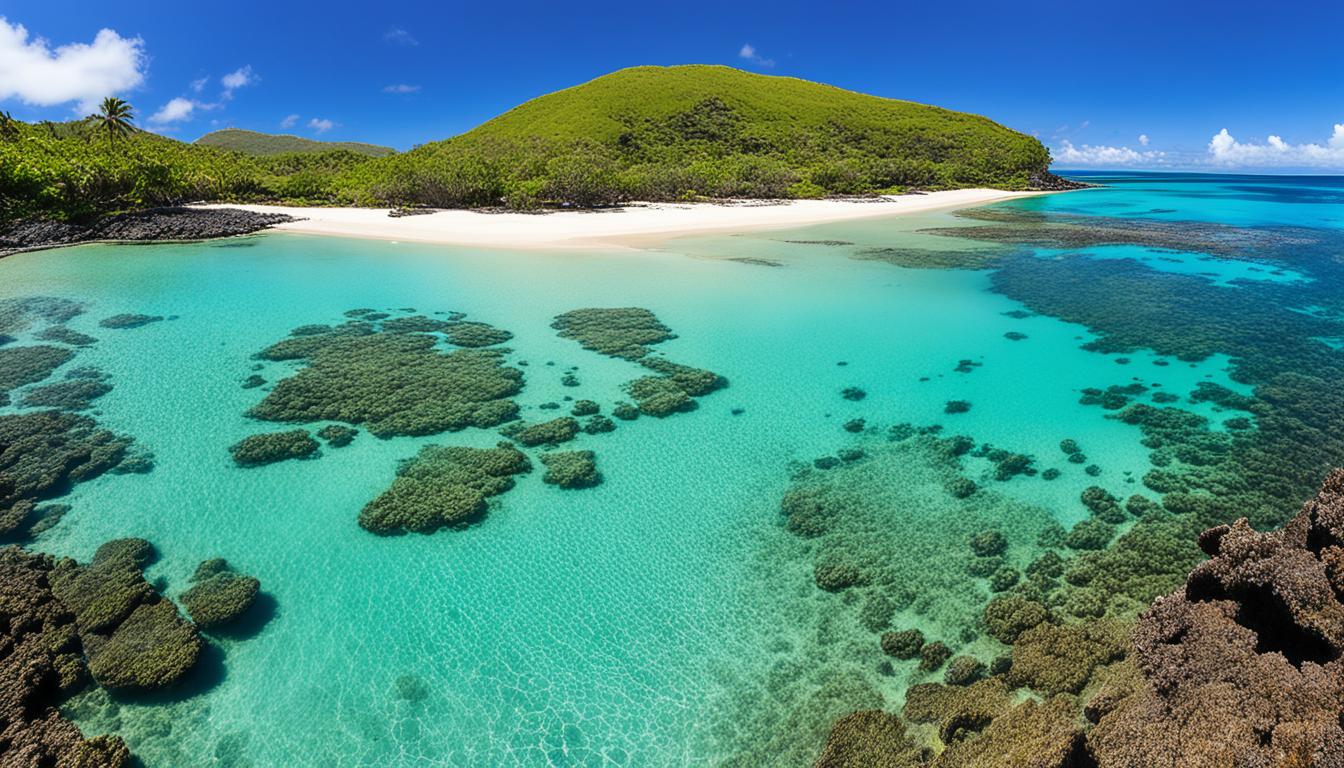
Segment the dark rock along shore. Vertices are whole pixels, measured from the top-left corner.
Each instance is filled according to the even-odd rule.
[[[253,233],[294,219],[288,215],[260,213],[230,208],[204,209],[180,207],[169,207],[108,216],[91,223],[80,224],[44,219],[29,219],[13,223],[0,230],[0,256],[19,251],[98,241],[149,242],[158,241],[195,241]]]

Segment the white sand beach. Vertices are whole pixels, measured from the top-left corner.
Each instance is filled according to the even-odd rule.
[[[623,208],[598,211],[560,211],[545,213],[483,213],[464,210],[449,210],[413,216],[389,217],[387,209],[299,207],[259,205],[218,205],[201,207],[230,207],[262,212],[285,213],[301,220],[276,226],[279,230],[322,235],[507,248],[615,248],[650,247],[667,238],[689,234],[789,228],[822,223],[971,206],[1043,193],[977,189],[965,189],[857,200],[805,200],[774,202],[745,201],[731,204],[700,203],[688,204],[633,204]]]

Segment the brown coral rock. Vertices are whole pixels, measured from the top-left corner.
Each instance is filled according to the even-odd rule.
[[[1332,583],[1344,531],[1344,471],[1335,471],[1319,492],[1280,532],[1256,533],[1245,520],[1204,532],[1199,543],[1211,559],[1195,568],[1183,589],[1158,601],[1140,618],[1134,639],[1134,662],[1144,678],[1131,695],[1088,710],[1098,720],[1087,741],[1099,767],[1148,765],[1177,767],[1344,766],[1344,732],[1339,721],[1344,704],[1344,606]]]
[[[846,715],[834,724],[821,753],[813,768],[919,768],[924,765],[922,751],[906,733],[906,728],[898,716],[878,710],[862,710]]]
[[[62,717],[56,707],[63,695],[76,689],[87,680],[73,614],[54,597],[47,580],[53,564],[49,557],[30,554],[17,547],[0,548],[0,764],[20,766],[82,766],[88,768],[122,768],[130,763],[129,753],[121,738],[102,736],[86,741],[76,726]]]

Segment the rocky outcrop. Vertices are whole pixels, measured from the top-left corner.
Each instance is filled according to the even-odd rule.
[[[0,764],[20,766],[84,766],[88,768],[120,768],[131,763],[126,745],[117,736],[102,736],[86,740],[75,725],[62,717],[56,706],[65,695],[81,687],[88,679],[74,614],[54,597],[48,580],[54,565],[50,557],[30,554],[17,547],[0,548]]]
[[[1028,181],[1028,188],[1034,191],[1068,191],[1093,187],[1097,185],[1074,181],[1057,175],[1049,171],[1041,171],[1032,175]]]
[[[1184,588],[1157,601],[1137,622],[1132,658],[1142,678],[1125,697],[1096,697],[1087,714],[1097,723],[1089,735],[1089,747],[1100,767],[1141,765],[1192,766],[1344,766],[1344,732],[1339,719],[1344,707],[1344,568],[1344,471],[1335,471],[1315,497],[1280,531],[1259,534],[1244,519],[1208,530],[1199,539],[1210,559],[1193,569]]]
[[[109,216],[89,224],[79,224],[41,219],[30,219],[11,223],[0,231],[0,257],[12,252],[94,241],[193,241],[247,234],[295,219],[287,215],[262,213],[230,208],[199,208],[169,207]]]

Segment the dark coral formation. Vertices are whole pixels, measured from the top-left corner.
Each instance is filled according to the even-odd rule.
[[[174,604],[162,598],[145,579],[142,569],[153,556],[152,546],[141,539],[114,540],[101,546],[90,563],[84,566],[67,559],[57,563],[49,576],[53,594],[72,611],[93,679],[106,688],[150,690],[166,687],[180,679],[195,665],[203,644],[195,628],[180,616]]]
[[[1134,635],[1134,663],[1142,677],[1127,695],[1095,702],[1089,709],[1096,723],[1089,735],[1089,746],[1102,768],[1168,761],[1180,765],[1331,765],[1344,757],[1344,731],[1339,720],[1344,698],[1344,570],[1344,471],[1335,471],[1315,497],[1280,531],[1258,534],[1244,519],[1208,530],[1199,539],[1210,559],[1194,568],[1182,589],[1158,601],[1141,617]]]
[[[248,467],[260,466],[290,459],[300,459],[312,457],[319,450],[319,444],[306,430],[297,429],[281,432],[256,434],[247,437],[230,447],[230,452],[234,460],[239,466]]]
[[[92,401],[112,391],[112,386],[102,374],[95,371],[89,376],[67,376],[65,380],[30,388],[23,395],[19,402],[23,408],[56,408],[69,411],[86,410],[92,406]]]
[[[398,469],[396,478],[388,489],[364,507],[359,516],[359,525],[375,534],[386,535],[407,531],[430,533],[444,527],[462,527],[480,519],[487,512],[489,498],[503,493],[514,486],[513,475],[530,471],[532,465],[525,455],[508,443],[501,443],[494,449],[427,446]]]
[[[676,337],[667,326],[663,325],[650,310],[639,308],[588,308],[569,311],[556,317],[552,325],[562,338],[575,340],[584,348],[604,355],[638,361],[649,353],[648,347]]]
[[[27,330],[35,323],[40,321],[53,325],[60,325],[81,314],[84,310],[82,305],[72,300],[56,297],[36,296],[34,297],[17,297],[0,299],[0,334],[11,336]]]
[[[279,382],[250,413],[257,418],[275,421],[304,422],[325,420],[364,425],[374,436],[426,435],[469,427],[493,427],[517,417],[517,406],[510,398],[522,390],[522,372],[503,365],[503,351],[488,349],[441,350],[436,336],[420,333],[382,331],[365,317],[333,328],[304,329],[260,353],[267,360],[301,360],[308,363],[294,375]]]
[[[201,563],[192,578],[193,586],[181,595],[181,602],[196,626],[204,630],[214,629],[234,622],[251,608],[260,590],[259,579],[235,572],[221,557]]]
[[[544,482],[557,485],[562,488],[586,488],[600,484],[603,476],[597,471],[594,451],[583,451],[564,451],[544,453],[538,458],[547,469],[543,477]]]
[[[694,409],[696,405],[694,398],[702,397],[727,385],[727,380],[710,371],[680,364],[651,355],[650,346],[676,337],[646,308],[587,308],[568,312],[556,317],[552,325],[562,338],[573,339],[585,348],[606,355],[637,362],[657,374],[641,377],[628,383],[626,389],[642,414],[661,417]],[[632,412],[618,404],[612,414],[618,418],[632,418]]]
[[[34,345],[32,346],[6,346],[0,349],[0,396],[23,386],[41,381],[49,377],[56,369],[70,360],[74,355],[73,351],[66,348],[47,345]]]
[[[88,417],[55,411],[39,411],[0,416],[0,535],[8,536],[22,533],[33,523],[36,506],[42,501],[60,496],[75,484],[91,479],[116,468],[127,459],[131,440],[99,428],[96,422]]]
[[[35,339],[42,341],[50,341],[82,347],[91,345],[97,341],[94,337],[73,330],[61,325],[51,325],[33,335]]]
[[[358,430],[344,425],[335,424],[323,427],[316,432],[316,435],[326,441],[329,446],[336,447],[345,447],[352,443],[354,439],[358,434]]]
[[[456,346],[473,348],[493,346],[507,341],[512,338],[512,333],[480,322],[461,321],[446,324],[444,331],[449,341]]]
[[[165,319],[161,316],[150,315],[135,313],[124,313],[107,317],[99,322],[100,327],[112,329],[128,329],[141,327]]]
[[[548,421],[530,425],[519,422],[509,425],[500,432],[527,447],[545,445],[556,445],[574,439],[580,431],[580,425],[576,418],[565,416]]]
[[[0,763],[16,766],[82,766],[86,768],[122,768],[130,764],[130,754],[119,736],[100,736],[86,741],[77,727],[62,716],[57,708],[64,697],[84,686],[88,675],[73,614],[53,595],[50,582],[53,566],[51,557],[30,554],[17,547],[0,548]]]

